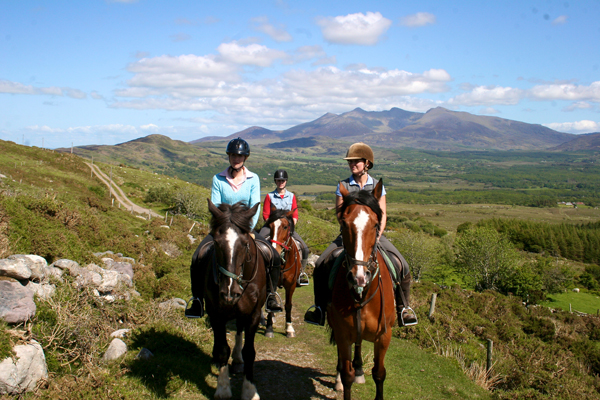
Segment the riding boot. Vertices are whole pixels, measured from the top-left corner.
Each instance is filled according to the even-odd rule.
[[[323,264],[316,266],[313,275],[314,292],[315,304],[307,310],[304,317],[304,321],[308,323],[321,326],[325,326],[327,305],[329,302],[329,297],[330,295],[328,286],[328,282],[330,267],[328,264],[324,263]]]
[[[408,273],[397,286],[395,291],[396,303],[396,308],[398,323],[399,326],[407,326],[416,325],[418,322],[415,311],[409,306],[411,277]]]
[[[269,281],[267,285],[268,293],[266,308],[266,311],[274,313],[280,312],[284,311],[280,303],[280,299],[277,293],[277,288],[279,284],[280,275],[281,269],[281,260],[279,255],[273,250],[273,264],[268,272],[269,277]]]
[[[306,259],[302,259],[301,262],[301,271],[297,281],[297,286],[305,286],[309,285],[309,281],[308,276],[305,271],[305,268],[307,264],[308,260]]]
[[[190,272],[191,277],[192,293],[192,298],[187,302],[186,307],[184,314],[187,318],[202,318],[204,315],[203,296],[202,277],[203,273],[201,267],[198,263],[193,263]]]

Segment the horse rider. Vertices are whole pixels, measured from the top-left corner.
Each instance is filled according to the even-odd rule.
[[[239,137],[230,141],[226,148],[229,164],[228,168],[213,177],[211,192],[211,201],[217,206],[223,203],[232,205],[240,201],[250,208],[260,201],[260,181],[258,176],[250,171],[244,164],[250,154],[250,145],[243,139]],[[201,318],[204,314],[202,277],[204,276],[205,270],[197,260],[206,254],[209,247],[214,241],[212,235],[208,234],[200,244],[193,255],[190,269],[192,292],[191,306],[185,310],[185,315],[189,318]],[[281,259],[274,249],[271,252],[272,264],[268,271],[271,282],[267,284],[268,295],[267,300],[267,311],[274,312],[281,312],[282,308],[276,291],[281,267]],[[268,248],[273,249],[266,240],[256,233],[255,240],[264,242]],[[250,229],[253,229],[258,220],[259,211],[252,218]]]
[[[396,286],[395,294],[399,325],[413,325],[417,323],[416,315],[409,304],[411,277],[407,262],[399,252],[383,234],[386,224],[387,215],[385,188],[379,201],[382,212],[382,217],[378,241],[380,246],[388,253],[390,259],[393,259],[392,255],[397,258],[396,269],[400,282]],[[343,204],[343,200],[340,190],[340,183],[350,192],[365,190],[372,191],[379,181],[367,173],[374,165],[374,154],[370,146],[360,142],[352,144],[348,150],[345,158],[351,171],[351,176],[338,184],[336,192],[336,216],[341,226],[341,208]],[[310,307],[304,318],[306,322],[323,326],[325,323],[326,309],[329,302],[330,292],[328,286],[329,275],[333,263],[332,254],[335,250],[343,246],[341,233],[321,255],[315,264],[315,268],[313,273],[315,305]]]
[[[276,189],[266,195],[263,205],[263,218],[266,222],[269,218],[272,204],[276,209],[289,211],[294,209],[293,216],[294,226],[298,221],[298,213],[296,195],[286,189],[288,178],[288,174],[285,170],[279,169],[274,172],[274,181],[276,185]],[[309,248],[295,229],[291,237],[299,243],[302,255],[301,264],[301,272],[297,283],[300,287],[308,285],[308,275],[304,272],[308,260],[309,252]],[[267,238],[270,234],[269,227],[265,225],[260,231],[260,235]]]

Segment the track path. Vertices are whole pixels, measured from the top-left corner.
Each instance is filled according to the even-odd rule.
[[[121,188],[112,181],[109,176],[102,172],[98,166],[90,163],[85,162],[90,168],[95,176],[106,185],[109,189],[111,194],[116,200],[119,203],[128,210],[134,212],[138,214],[146,215],[150,214],[152,217],[163,218],[164,217],[150,209],[142,207],[136,204],[129,200]]]

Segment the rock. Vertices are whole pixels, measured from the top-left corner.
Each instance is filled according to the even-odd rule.
[[[29,289],[39,298],[47,300],[53,296],[56,290],[56,286],[53,284],[39,284],[32,281],[29,281],[26,287]]]
[[[119,258],[123,261],[121,262],[126,262],[131,264],[134,265],[136,263],[134,258],[128,257],[121,257]]]
[[[36,341],[32,341],[28,344],[15,346],[13,349],[16,354],[15,361],[10,357],[3,360],[0,364],[0,395],[5,394],[18,394],[36,389],[39,380],[48,378],[47,366],[43,350],[40,344]]]
[[[42,257],[35,255],[12,255],[7,258],[14,260],[23,260],[32,273],[29,279],[38,283],[44,280],[46,276],[46,268],[48,265],[46,260]]]
[[[107,251],[103,252],[93,253],[93,255],[99,258],[101,258],[106,255],[113,255],[115,254],[111,251]]]
[[[90,268],[90,264],[85,268],[80,268],[79,273],[76,278],[75,283],[78,288],[87,287],[91,287],[98,288],[102,283],[103,278],[100,273],[92,270],[96,268]],[[101,269],[101,268],[92,264],[91,265]]]
[[[186,301],[180,298],[173,298],[162,302],[158,304],[158,307],[163,309],[166,308],[178,308],[185,309],[186,307]]]
[[[133,265],[127,262],[117,262],[113,261],[110,265],[106,265],[109,270],[117,271],[123,274],[128,275],[132,280],[134,276],[134,274]]]
[[[81,268],[79,264],[76,262],[71,260],[65,259],[60,259],[51,264],[50,267],[53,267],[68,271],[71,276],[75,277],[79,276]]]
[[[580,291],[580,289],[579,288],[575,288],[574,287],[573,292],[579,293]]]
[[[126,354],[127,350],[127,346],[125,342],[118,338],[114,338],[111,342],[108,348],[103,357],[103,361],[108,361],[115,360]]]
[[[131,330],[132,329],[120,329],[116,331],[115,331],[112,333],[111,333],[110,337],[117,338],[122,338],[126,336]]]
[[[24,260],[20,259],[15,260],[13,259],[0,259],[0,276],[6,276],[20,280],[25,280],[30,278],[32,274],[30,270]]]
[[[47,280],[54,278],[58,281],[62,283],[64,281],[62,277],[63,273],[65,272],[61,269],[53,266],[50,266],[46,267],[46,276]]]
[[[17,324],[25,322],[35,315],[36,307],[33,298],[33,292],[16,281],[8,281],[2,280],[0,283],[0,318],[11,324]]]
[[[198,239],[194,237],[190,234],[187,235],[187,236],[190,243],[190,244],[194,244]]]
[[[135,358],[138,359],[147,360],[153,357],[154,356],[152,352],[146,348],[142,348]]]
[[[319,256],[314,254],[310,254],[307,261],[307,264],[311,264],[314,267],[317,260],[318,260]]]

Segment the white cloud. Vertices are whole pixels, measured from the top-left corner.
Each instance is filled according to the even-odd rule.
[[[5,80],[0,80],[0,93],[19,94],[38,95],[67,96],[76,99],[82,99],[86,98],[86,94],[82,90],[65,87],[63,88],[57,87],[36,87],[29,85],[25,85],[21,83]]]
[[[566,112],[571,112],[577,110],[587,110],[592,109],[595,107],[594,106],[587,102],[583,101],[579,102],[575,102],[568,106],[563,108],[562,110]]]
[[[104,99],[104,97],[96,91],[92,91],[90,94],[90,97],[94,98],[92,99],[100,100]]]
[[[518,104],[520,100],[524,97],[525,92],[521,89],[507,87],[493,86],[477,86],[469,92],[458,95],[449,100],[447,104],[456,105],[477,106],[492,105],[496,105],[500,104],[505,105],[511,105]]]
[[[564,15],[562,15],[553,20],[552,25],[562,25],[566,23],[568,19],[568,16]]]
[[[271,49],[263,45],[255,44],[251,44],[247,46],[240,46],[236,41],[229,43],[224,43],[218,46],[218,50],[223,60],[236,64],[247,65],[262,67],[267,67],[272,65],[277,59],[286,59],[287,55],[285,52],[277,50]]]
[[[255,30],[266,34],[274,40],[278,42],[289,42],[293,40],[292,36],[287,32],[285,26],[281,24],[275,26],[269,22],[268,18],[263,16],[252,19],[252,21],[255,25],[254,28]]]
[[[170,37],[171,41],[175,42],[179,42],[186,41],[191,39],[191,36],[185,33],[176,33],[178,34],[170,35]]]
[[[375,45],[383,34],[388,30],[392,23],[390,20],[384,17],[378,12],[367,12],[366,15],[361,13],[349,14],[345,16],[329,17],[321,17],[316,20],[317,24],[321,27],[324,39],[329,42],[340,44],[371,45]]]
[[[562,132],[581,134],[579,133],[585,133],[600,132],[600,122],[597,122],[589,120],[582,120],[580,121],[561,123],[556,123],[542,124],[545,126],[554,130]]]
[[[566,83],[550,84],[538,85],[529,90],[528,91],[528,96],[536,100],[563,100],[600,102],[600,80],[592,83],[588,86]]]
[[[424,12],[418,12],[418,13],[402,17],[400,22],[402,26],[413,27],[419,27],[424,26],[430,24],[436,24],[436,16],[430,13]]]
[[[477,113],[481,114],[492,115],[499,114],[500,112],[500,111],[492,107],[487,107],[482,109]]]

